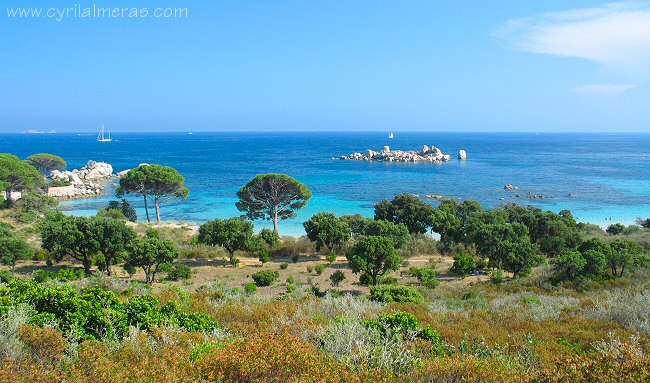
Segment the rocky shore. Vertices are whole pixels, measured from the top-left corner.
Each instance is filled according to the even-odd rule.
[[[438,147],[424,145],[420,151],[391,150],[389,146],[385,146],[381,151],[376,151],[369,149],[362,153],[356,152],[347,156],[343,155],[337,159],[344,160],[371,161],[386,162],[421,162],[438,163],[449,162],[453,158],[448,154],[444,154]],[[466,153],[462,152],[466,159]]]
[[[104,162],[98,162],[90,160],[83,168],[70,171],[64,171],[54,170],[50,173],[50,177],[53,182],[66,182],[70,184],[66,186],[53,186],[48,188],[48,195],[57,198],[77,198],[92,197],[101,195],[102,191],[107,184],[108,180],[120,177],[113,173],[113,166]]]

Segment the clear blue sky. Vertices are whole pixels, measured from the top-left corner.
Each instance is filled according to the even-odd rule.
[[[62,19],[9,17],[5,7],[55,7],[92,6],[93,2],[56,0],[49,1],[5,0],[0,6],[0,131],[46,130],[69,131],[95,131],[102,123],[121,131],[164,130],[288,130],[601,131],[650,131],[650,3],[644,2],[610,4],[594,1],[354,1],[95,1],[99,7],[161,7],[187,7],[188,18],[82,18],[71,15]]]

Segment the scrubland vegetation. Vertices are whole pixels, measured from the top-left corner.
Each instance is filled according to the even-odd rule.
[[[275,229],[254,233],[252,223],[242,218],[209,221],[197,229],[188,226],[134,223],[128,200],[114,202],[94,218],[68,217],[56,212],[50,203],[21,208],[16,200],[1,213],[0,259],[5,266],[0,273],[0,382],[448,382],[650,382],[650,273],[648,259],[650,233],[646,219],[635,226],[602,228],[576,222],[567,210],[558,214],[512,204],[486,211],[477,202],[446,200],[435,208],[412,195],[403,195],[377,203],[374,219],[318,213],[304,224],[306,236],[298,238],[278,236],[279,220],[289,217],[311,197],[311,191],[286,177],[258,177],[240,191],[240,208],[251,219],[271,219]],[[284,196],[262,205],[264,183],[300,191],[300,198],[281,201]],[[19,170],[33,179],[35,196],[42,179],[40,172],[27,171]],[[18,210],[34,218],[28,224],[20,220]]]

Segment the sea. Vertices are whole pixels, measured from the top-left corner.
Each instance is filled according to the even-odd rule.
[[[313,198],[297,217],[280,223],[280,233],[286,235],[304,235],[302,223],[315,213],[322,211],[373,217],[373,204],[401,193],[417,194],[435,207],[439,202],[425,195],[440,195],[446,198],[479,200],[486,209],[513,202],[556,212],[569,208],[578,220],[605,226],[614,223],[632,224],[637,217],[650,217],[650,134],[554,133],[396,132],[392,140],[387,132],[192,132],[140,133],[112,132],[113,142],[97,142],[95,134],[0,134],[0,152],[9,152],[24,158],[32,154],[44,152],[56,154],[66,159],[69,169],[81,168],[90,160],[109,162],[116,172],[135,167],[142,163],[168,165],[175,168],[185,177],[190,193],[188,199],[164,199],[161,211],[163,219],[199,224],[208,220],[242,215],[235,207],[237,190],[255,175],[263,173],[286,173],[306,184],[313,191]],[[386,163],[339,160],[339,156],[370,149],[380,150],[387,145],[392,149],[419,150],[423,145],[436,146],[453,157],[451,162],[439,164],[421,163]],[[62,201],[59,208],[67,214],[93,215],[115,197],[111,182],[102,197]],[[130,198],[140,217],[144,219],[143,201],[139,198]],[[467,160],[457,160],[460,149],[467,151]],[[270,227],[270,222],[256,221],[256,228]],[[504,190],[506,184],[517,186],[518,190]],[[544,195],[544,199],[530,199],[528,195]]]

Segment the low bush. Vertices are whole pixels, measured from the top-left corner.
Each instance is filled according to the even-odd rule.
[[[282,262],[282,264],[281,262],[279,266],[280,268],[280,269],[284,270],[288,268],[289,264],[286,262]]]
[[[257,272],[252,275],[252,277],[257,287],[264,287],[269,286],[279,279],[279,273],[276,271],[267,270],[263,270]]]
[[[373,329],[385,336],[396,336],[405,339],[419,339],[432,341],[436,344],[440,342],[440,334],[429,326],[424,327],[420,327],[420,323],[413,314],[405,312],[397,312],[395,313],[383,313],[377,318],[367,320],[363,323],[368,327]]]
[[[344,272],[340,270],[336,270],[335,272],[330,275],[330,279],[332,287],[336,287],[342,282],[346,279]]]
[[[452,267],[450,271],[460,276],[464,277],[468,275],[472,271],[476,269],[476,262],[474,258],[462,251],[457,253],[454,257],[454,262]]]
[[[370,299],[375,301],[384,302],[406,302],[421,303],[425,300],[422,295],[412,287],[397,285],[378,285],[370,287]]]
[[[317,264],[314,269],[317,275],[320,275],[325,271],[326,267],[324,264]]]
[[[191,279],[194,274],[194,272],[191,267],[183,263],[179,262],[171,267],[167,272],[167,279],[172,281],[187,280]]]

